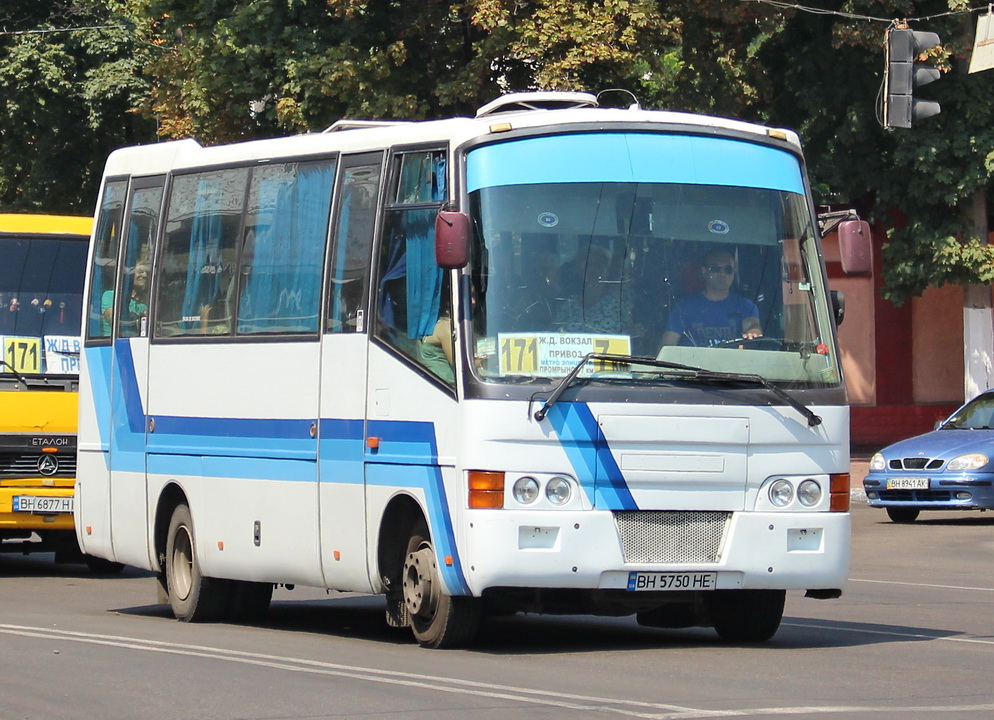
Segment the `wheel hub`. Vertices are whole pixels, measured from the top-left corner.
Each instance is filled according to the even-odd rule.
[[[193,551],[191,538],[185,528],[180,528],[177,532],[174,543],[171,570],[170,583],[177,598],[183,601],[187,598],[192,588],[193,562]]]
[[[404,564],[403,579],[403,588],[404,600],[412,616],[427,617],[433,616],[437,605],[437,595],[436,580],[437,568],[435,557],[430,545],[422,545],[420,548],[408,554]]]

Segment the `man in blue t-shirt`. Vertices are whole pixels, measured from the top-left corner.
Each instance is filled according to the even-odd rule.
[[[711,346],[739,338],[754,339],[762,336],[758,308],[754,302],[730,291],[735,276],[735,260],[728,250],[714,250],[706,255],[700,269],[705,285],[702,292],[683,298],[672,311],[662,341],[663,345]]]

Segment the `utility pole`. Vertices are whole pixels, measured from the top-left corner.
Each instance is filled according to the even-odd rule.
[[[989,285],[968,285],[964,287],[963,333],[964,337],[964,392],[966,401],[981,392],[994,386],[994,309],[992,305],[992,289]],[[980,188],[973,194],[969,210],[970,216],[970,226],[974,235],[984,244],[988,244],[988,205],[986,188]],[[973,32],[973,13],[965,15],[963,26],[964,39],[968,48]],[[964,74],[968,72],[968,60],[961,55],[955,59],[957,71]]]

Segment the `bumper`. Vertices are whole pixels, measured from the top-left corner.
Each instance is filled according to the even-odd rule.
[[[924,475],[926,474],[869,473],[863,481],[868,503],[871,507],[884,508],[913,508],[923,510],[961,510],[994,509],[994,474],[987,473],[961,474],[951,474],[946,477]],[[928,487],[919,489],[900,489],[888,488],[888,480],[928,480]]]
[[[48,514],[41,512],[22,512],[14,510],[14,499],[22,497],[43,498],[74,498],[74,487],[0,487],[0,533],[4,530],[22,530],[39,531],[64,530],[74,532],[74,521],[72,512],[60,512]]]
[[[677,562],[627,562],[614,514],[608,511],[548,512],[519,512],[496,510],[470,513],[464,570],[469,587],[475,596],[492,587],[566,588],[573,589],[627,589],[630,572],[717,572],[716,589],[843,589],[848,577],[851,549],[851,519],[849,513],[835,512],[801,513],[730,513],[725,523],[717,555],[711,561]]]

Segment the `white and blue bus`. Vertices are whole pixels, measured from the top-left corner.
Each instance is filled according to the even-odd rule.
[[[846,584],[850,557],[848,411],[819,231],[797,135],[789,131],[682,113],[604,108],[584,92],[505,95],[469,118],[410,123],[341,121],[322,133],[212,147],[189,140],[116,150],[105,167],[89,263],[81,381],[76,529],[85,553],[154,571],[175,616],[186,621],[259,617],[278,584],[385,595],[387,622],[411,629],[423,647],[469,644],[488,612],[630,614],[655,627],[713,626],[726,640],[765,640],[777,632],[787,589],[838,598]],[[685,315],[709,301],[715,284],[734,300],[725,329]]]

